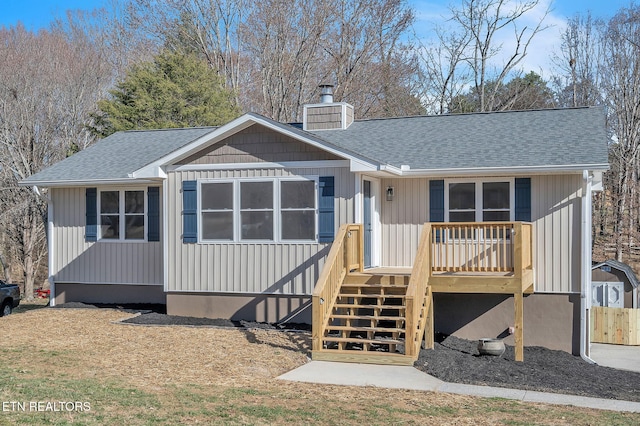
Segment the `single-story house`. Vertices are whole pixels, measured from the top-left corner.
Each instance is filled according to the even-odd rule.
[[[592,266],[592,279],[591,302],[591,306],[598,306],[618,308],[639,308],[638,291],[639,282],[637,277],[630,265],[612,259],[596,263]]]
[[[201,317],[218,317],[264,321],[311,322],[311,297],[339,230],[348,223],[362,226],[362,259],[354,269],[412,271],[425,224],[433,230],[432,268],[442,273],[433,286],[434,332],[471,338],[504,336],[513,343],[514,309],[523,316],[525,343],[585,354],[591,282],[591,192],[601,189],[601,173],[609,167],[603,107],[577,108],[356,120],[353,106],[325,96],[321,103],[305,105],[303,123],[284,124],[250,112],[220,127],[118,132],[21,182],[24,186],[48,188],[49,268],[52,305],[73,301],[166,303],[168,314]],[[513,274],[514,267],[522,278],[522,291],[512,291],[500,274]],[[469,264],[484,259],[489,265],[467,270]],[[526,238],[524,246],[514,235],[521,229]],[[436,262],[456,264],[450,270]]]

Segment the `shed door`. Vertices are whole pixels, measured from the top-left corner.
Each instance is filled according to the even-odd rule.
[[[624,308],[624,283],[620,282],[592,282],[592,306],[599,306],[620,308]]]

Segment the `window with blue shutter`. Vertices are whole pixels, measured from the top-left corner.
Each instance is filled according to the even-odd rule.
[[[197,181],[185,181],[182,183],[183,201],[183,243],[197,243]]]
[[[148,221],[147,238],[148,241],[160,241],[160,194],[159,187],[149,187],[147,190],[147,210],[148,214],[147,223]]]
[[[86,188],[85,193],[86,218],[85,231],[85,241],[97,241],[97,188]]]
[[[515,178],[515,220],[529,222],[531,221],[531,178]]]
[[[334,198],[334,176],[320,176],[318,182],[319,186],[318,191],[318,229],[319,233],[318,237],[318,241],[322,243],[333,242],[335,229]]]

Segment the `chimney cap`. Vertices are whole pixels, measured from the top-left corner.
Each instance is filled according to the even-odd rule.
[[[333,84],[324,83],[319,85],[320,91],[320,102],[323,103],[333,103]]]

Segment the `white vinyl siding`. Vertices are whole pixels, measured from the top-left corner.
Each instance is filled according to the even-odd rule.
[[[534,249],[534,290],[540,293],[579,293],[581,274],[580,270],[581,242],[580,230],[581,216],[581,195],[582,175],[546,175],[544,176],[532,176],[532,214]],[[429,220],[429,180],[417,179],[382,179],[382,187],[394,186],[395,190],[395,197],[393,201],[381,201],[382,243],[382,266],[411,267],[415,257],[422,225]]]
[[[51,194],[54,206],[53,255],[52,273],[56,282],[115,284],[150,284],[163,285],[162,242],[129,241],[124,244],[114,244],[85,241],[85,188],[51,188]],[[107,187],[99,187],[97,191],[110,189]],[[163,215],[161,210],[161,221]]]
[[[581,278],[581,219],[582,175],[558,175],[554,176],[532,176],[532,219],[534,223],[534,229],[533,236],[534,240],[535,282],[535,291],[547,293],[579,293]]]
[[[299,169],[256,169],[199,171],[195,170],[169,172],[167,185],[169,217],[168,230],[168,258],[173,260],[168,265],[167,292],[182,292],[256,293],[300,295],[308,295],[312,292],[331,244],[294,241],[268,242],[253,241],[245,242],[217,242],[213,244],[183,244],[182,239],[182,195],[181,190],[183,181],[230,181],[239,180],[256,181],[264,177],[267,181],[304,180],[304,176],[335,176],[335,231],[343,223],[350,223],[354,221],[353,201],[355,188],[355,176],[346,168],[303,168]]]

